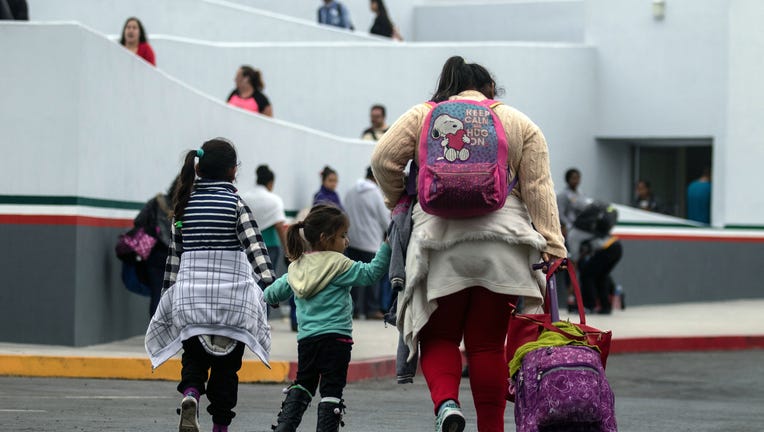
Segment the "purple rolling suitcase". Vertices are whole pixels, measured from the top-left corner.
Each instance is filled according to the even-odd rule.
[[[567,346],[540,348],[528,353],[523,359],[521,368],[512,378],[515,391],[515,421],[518,432],[617,432],[614,395],[608,381],[598,352],[588,347],[569,345]],[[548,288],[550,296],[550,311],[553,317],[558,316],[554,278],[551,278]]]

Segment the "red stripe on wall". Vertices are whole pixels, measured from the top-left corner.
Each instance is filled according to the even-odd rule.
[[[760,237],[728,236],[698,235],[664,234],[628,234],[614,233],[619,239],[628,240],[657,241],[655,240],[672,241],[717,242],[740,243],[764,243],[764,236]]]
[[[133,228],[133,219],[123,219],[70,215],[22,215],[6,214],[0,216],[0,224],[13,225],[55,225],[76,226],[99,227],[124,228]]]
[[[665,337],[652,337],[613,339],[611,343],[611,354],[659,352],[704,351],[711,350],[737,350],[760,349],[764,348],[764,335],[730,335],[728,336],[687,336]]]

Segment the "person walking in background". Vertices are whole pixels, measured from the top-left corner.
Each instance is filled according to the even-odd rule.
[[[557,204],[559,212],[561,225],[564,235],[571,229],[576,218],[587,204],[587,199],[578,189],[581,179],[581,174],[579,170],[575,168],[571,168],[566,171],[565,176],[566,188],[557,195]]]
[[[139,19],[135,17],[131,17],[126,20],[123,28],[120,40],[120,44],[133,53],[139,56],[156,67],[155,55],[153,50],[148,41],[148,37],[144,28],[144,27]]]
[[[319,191],[314,194],[313,201],[313,205],[330,203],[337,206],[338,208],[343,209],[339,196],[336,192],[336,190],[338,183],[338,177],[337,172],[327,165],[323,169],[320,173],[322,183]]]
[[[254,189],[242,193],[241,197],[248,205],[257,219],[262,232],[263,240],[267,247],[269,256],[274,264],[274,268],[278,270],[280,260],[286,244],[286,218],[283,201],[273,190],[275,175],[267,165],[259,165],[256,170],[256,184]],[[291,329],[297,332],[297,321],[293,300],[289,300],[291,307],[290,314]],[[285,254],[283,258],[287,263]]]
[[[354,30],[354,27],[350,18],[349,12],[344,4],[335,0],[323,0],[323,5],[318,10],[318,23],[337,27],[345,29]]]
[[[380,104],[376,104],[371,107],[370,114],[370,118],[371,126],[362,132],[362,140],[373,141],[378,141],[388,129],[388,125],[386,123],[386,110],[384,106]]]
[[[354,186],[346,194],[344,199],[346,212],[350,222],[350,227],[348,233],[349,245],[346,254],[351,260],[370,263],[384,238],[386,230],[390,222],[390,211],[386,208],[383,197],[375,181],[370,167],[367,167],[365,178],[358,180]],[[353,316],[358,317],[361,313],[368,319],[384,319],[381,304],[381,284],[375,284],[362,286],[354,286],[351,291],[354,304]]]
[[[383,0],[370,0],[370,8],[373,13],[375,13],[375,19],[369,33],[394,39],[399,41],[403,40],[389,16]]]
[[[646,180],[638,180],[635,190],[635,197],[633,201],[633,207],[648,211],[658,212],[659,208],[657,200],[653,194],[650,182]]]
[[[145,262],[136,263],[136,269],[140,279],[145,281],[150,290],[150,302],[149,317],[153,316],[157,308],[161,295],[163,284],[166,261],[169,253],[169,248],[172,242],[171,221],[173,212],[172,207],[172,201],[178,181],[176,176],[166,193],[158,194],[146,203],[134,220],[134,227],[143,228],[146,233],[158,239]]]
[[[273,113],[272,106],[268,98],[262,92],[264,85],[261,72],[248,65],[243,65],[238,69],[234,79],[236,87],[229,95],[227,99],[227,103],[236,107],[262,114],[266,116],[273,117]]]
[[[201,148],[187,152],[179,177],[179,184],[175,192],[172,240],[167,261],[162,298],[147,330],[145,345],[153,367],[157,367],[183,348],[181,380],[177,388],[182,395],[179,431],[184,432],[199,432],[198,407],[200,397],[206,393],[210,404],[207,410],[212,416],[213,432],[226,432],[235,414],[233,410],[237,403],[238,377],[245,345],[267,366],[269,357],[270,336],[262,290],[275,280],[275,274],[259,229],[250,209],[237,194],[233,183],[237,168],[237,156],[233,145],[222,137],[206,141]]]
[[[0,0],[0,20],[18,20],[27,21],[29,20],[28,7],[26,0]]]
[[[295,381],[288,389],[273,430],[277,432],[295,432],[320,383],[321,400],[318,405],[317,432],[338,432],[344,410],[343,391],[346,384],[352,345],[352,300],[350,294],[351,287],[370,285],[380,280],[389,267],[390,247],[386,242],[382,244],[371,263],[355,262],[343,255],[348,243],[347,235],[350,222],[341,210],[331,205],[319,205],[312,208],[305,219],[290,226],[287,233],[287,254],[292,261],[287,272],[264,291],[267,303],[275,304],[295,295],[300,326],[297,337],[298,345],[298,368]],[[299,230],[303,231],[304,241]]]
[[[701,177],[690,183],[687,189],[687,218],[701,223],[710,224],[711,187],[711,171],[709,167],[705,167]]]
[[[264,242],[267,247],[269,256],[274,264],[281,255],[283,248],[286,243],[286,217],[283,200],[273,192],[275,175],[268,165],[259,165],[256,169],[256,183],[254,188],[241,193],[241,198],[249,207],[257,219]]]
[[[424,212],[420,201],[412,208],[413,228],[406,258],[406,287],[398,299],[398,327],[412,355],[419,350],[421,367],[433,400],[437,431],[462,432],[466,424],[459,402],[459,391],[462,369],[460,343],[463,337],[469,366],[470,385],[477,413],[477,429],[483,432],[503,431],[506,387],[508,373],[504,350],[510,311],[508,304],[523,295],[528,312],[541,311],[543,279],[530,267],[541,259],[547,261],[567,255],[561,233],[554,189],[549,170],[548,148],[541,130],[520,111],[502,104],[490,106],[503,126],[508,144],[508,171],[519,177],[519,186],[512,189],[502,209],[473,218],[444,218]],[[388,207],[392,208],[404,193],[404,170],[407,163],[415,158],[421,131],[432,107],[428,104],[417,104],[396,121],[378,143],[373,153],[371,165]],[[482,65],[466,63],[462,57],[455,56],[448,59],[443,67],[432,102],[451,100],[482,101],[496,97],[495,81]]]

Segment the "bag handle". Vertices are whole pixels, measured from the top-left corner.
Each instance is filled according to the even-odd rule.
[[[547,312],[547,303],[556,307],[557,306],[556,287],[556,282],[553,278],[557,272],[563,270],[563,265],[569,274],[575,297],[578,311],[580,324],[586,324],[585,315],[580,287],[576,275],[575,271],[572,265],[568,265],[569,263],[567,258],[560,259],[536,264],[531,267],[535,270],[539,270],[546,266],[548,267],[546,279],[548,289],[551,283],[553,290],[547,289],[547,294],[550,298],[545,300],[545,312]],[[549,292],[554,290],[555,294],[553,300]],[[558,318],[552,322],[560,319]]]

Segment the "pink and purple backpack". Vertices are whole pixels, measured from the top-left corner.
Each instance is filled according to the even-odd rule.
[[[509,185],[507,164],[508,156],[508,144],[503,126],[493,109],[501,103],[493,100],[474,101],[461,99],[427,103],[432,109],[425,118],[419,142],[418,157],[418,200],[423,210],[427,213],[446,218],[466,218],[484,215],[503,207],[507,196],[517,182],[517,176]]]

